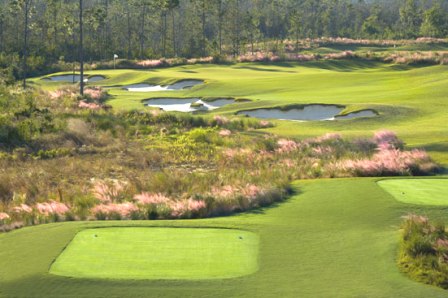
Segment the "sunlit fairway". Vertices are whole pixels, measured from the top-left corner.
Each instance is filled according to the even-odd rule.
[[[405,203],[421,205],[431,205],[448,206],[448,179],[389,179],[380,181],[377,183],[397,200]]]
[[[78,233],[52,266],[50,273],[63,276],[82,278],[139,279],[200,279],[233,278],[254,273],[258,267],[258,238],[256,234],[240,230],[224,229],[127,228],[104,228],[102,229],[88,229]]]
[[[275,63],[271,64],[253,63],[243,63],[231,65],[193,65],[151,70],[105,70],[89,71],[87,75],[103,75],[107,78],[94,84],[107,88],[112,96],[108,102],[117,110],[124,109],[144,109],[144,100],[150,98],[171,97],[223,97],[246,98],[253,101],[229,105],[205,114],[216,114],[233,115],[239,111],[297,104],[334,104],[346,106],[342,114],[368,109],[372,109],[380,114],[376,117],[330,121],[297,122],[273,120],[277,126],[267,131],[287,136],[306,137],[321,135],[327,132],[339,132],[348,137],[365,136],[382,129],[388,129],[396,132],[406,143],[408,147],[423,147],[439,162],[448,164],[448,146],[446,122],[448,118],[448,103],[445,98],[448,93],[448,65],[430,66],[407,66],[357,60],[343,60],[300,63]],[[146,83],[167,85],[182,79],[197,79],[206,81],[204,85],[196,86],[189,90],[153,92],[130,92],[121,87],[132,84]],[[51,82],[35,77],[33,84],[48,90],[63,86],[63,83]]]
[[[404,297],[411,298],[432,297],[448,297],[445,290],[415,282],[400,272],[396,264],[399,241],[400,217],[411,212],[428,215],[431,219],[447,221],[448,217],[444,208],[417,206],[399,202],[378,186],[377,179],[330,179],[302,181],[293,184],[299,193],[282,204],[254,212],[233,216],[200,220],[172,221],[69,222],[35,226],[0,235],[0,297],[108,297],[329,297]],[[99,230],[89,230],[86,234],[78,232],[93,228],[112,228],[112,234],[120,227],[126,228],[133,227],[222,228],[246,230],[259,234],[258,270],[252,274],[236,278],[213,279],[139,280],[63,277],[48,273],[52,264],[77,235],[91,235]],[[129,244],[118,241],[122,235],[112,244],[106,243],[95,255],[116,258],[114,245],[124,248]],[[151,257],[150,249],[146,250],[129,248],[121,260],[133,256],[140,260]],[[77,257],[81,263],[84,256],[94,264],[95,260],[89,254],[95,246],[90,236]],[[234,267],[223,259],[214,261],[221,269]],[[195,243],[179,243],[177,249],[181,252]],[[220,232],[207,238],[212,243],[219,240]],[[166,263],[168,254],[157,253]],[[126,241],[136,241],[142,239],[129,237]],[[239,231],[232,232],[231,238],[239,235]],[[192,258],[196,258],[200,253],[192,252]],[[154,268],[147,268],[148,272],[155,274]],[[176,242],[167,231],[166,237]],[[101,230],[98,238],[104,237]],[[153,239],[162,239],[158,235]],[[223,248],[227,245],[223,240]]]

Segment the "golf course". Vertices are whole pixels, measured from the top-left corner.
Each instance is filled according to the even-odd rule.
[[[105,79],[91,84],[105,88],[112,97],[107,101],[114,109],[137,110],[145,108],[144,102],[152,98],[232,98],[250,100],[227,105],[212,111],[214,115],[233,115],[241,111],[265,108],[273,108],[315,104],[344,106],[342,114],[372,109],[378,116],[334,121],[312,121],[306,122],[276,121],[276,126],[267,131],[285,136],[301,138],[320,135],[330,132],[339,132],[348,137],[358,137],[383,129],[388,129],[396,132],[409,148],[425,148],[437,162],[448,164],[448,141],[446,123],[448,112],[446,97],[448,90],[448,74],[446,65],[412,67],[412,66],[389,64],[354,59],[298,63],[277,63],[268,64],[246,63],[231,65],[198,65],[148,70],[106,70],[86,72],[92,76],[104,75]],[[205,84],[182,90],[147,92],[126,91],[123,87],[133,84],[167,85],[182,80],[190,79],[203,80]],[[40,77],[32,80],[34,85],[50,90],[60,87],[65,83],[44,80]]]
[[[448,296],[448,0],[109,0],[0,0],[0,298],[130,298],[139,297],[188,298],[436,298]]]

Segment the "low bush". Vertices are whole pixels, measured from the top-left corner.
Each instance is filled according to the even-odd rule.
[[[402,226],[402,237],[400,247],[400,252],[398,262],[400,269],[416,281],[422,282],[448,289],[448,234],[443,224],[432,225],[427,217],[412,214],[405,217]]]

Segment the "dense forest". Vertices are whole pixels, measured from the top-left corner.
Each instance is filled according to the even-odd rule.
[[[237,55],[250,50],[255,46],[269,40],[293,40],[322,37],[337,37],[383,39],[412,39],[423,36],[443,38],[448,35],[448,0],[377,0],[373,1],[355,0],[161,0],[84,0],[84,45],[85,57],[88,61],[111,60],[114,54],[126,59],[142,59],[166,57],[199,57],[224,55]],[[29,63],[47,65],[56,62],[78,60],[79,22],[79,0],[0,0],[0,69],[3,64],[20,63],[20,59],[28,47],[30,59]],[[28,46],[24,47],[24,35]]]

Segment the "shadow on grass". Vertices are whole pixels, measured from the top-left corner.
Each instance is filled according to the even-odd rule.
[[[249,66],[236,66],[238,67],[234,67],[234,69],[244,69],[257,71],[264,72],[273,72],[290,73],[297,73],[294,71],[290,71],[275,69],[269,68],[265,68]],[[278,64],[274,64],[272,65],[276,65]]]
[[[54,276],[45,272],[25,277],[19,278],[13,281],[0,283],[0,296],[5,297],[66,297],[68,292],[70,297],[159,297],[162,295],[165,297],[180,297],[189,293],[203,294],[206,290],[201,287],[207,285],[208,292],[213,292],[213,290],[219,287],[221,291],[228,294],[227,297],[236,297],[236,290],[234,286],[245,280],[244,278],[233,279],[199,280],[146,280],[82,279]],[[223,290],[221,287],[223,284],[227,286]]]
[[[382,67],[388,64],[386,64],[378,61],[374,61],[362,59],[343,59],[339,60],[331,60],[313,61],[302,63],[301,66],[311,68],[330,70],[340,72],[349,72],[361,70],[366,69],[372,69]]]
[[[448,142],[439,142],[437,143],[433,143],[425,145],[423,147],[425,150],[429,151],[444,152],[448,152]]]

